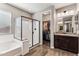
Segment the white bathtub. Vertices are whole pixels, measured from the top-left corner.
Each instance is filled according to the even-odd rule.
[[[15,41],[8,41],[10,42],[1,43],[0,46],[0,56],[14,56],[21,55],[21,45],[18,45],[20,44]]]
[[[13,35],[2,35],[4,36],[0,36],[0,56],[14,56],[21,55],[21,44],[19,42],[15,41],[15,38],[14,40]]]
[[[28,40],[21,41],[13,38],[13,35],[9,34],[11,35],[0,35],[0,56],[11,56],[24,55],[28,53],[29,53],[29,44]]]

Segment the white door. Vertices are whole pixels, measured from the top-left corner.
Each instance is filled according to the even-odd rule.
[[[22,23],[22,40],[28,40],[29,42],[29,47],[33,46],[32,45],[32,21],[28,19],[26,19],[24,20],[23,18]]]
[[[37,44],[38,42],[39,44],[39,21],[35,21],[34,19],[33,24],[33,45]]]

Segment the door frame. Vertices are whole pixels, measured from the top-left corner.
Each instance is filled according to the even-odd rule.
[[[42,46],[43,44],[43,40],[44,42],[43,37],[43,19],[44,15],[42,13]],[[49,34],[50,39],[48,40],[50,40],[48,48],[49,46],[50,48],[51,42],[51,38]],[[49,28],[51,31],[50,27]],[[49,12],[50,12],[50,11],[49,10]],[[50,20],[49,21],[50,23]],[[46,22],[47,22],[47,21],[46,20]]]

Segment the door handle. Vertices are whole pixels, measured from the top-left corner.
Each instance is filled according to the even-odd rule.
[[[36,30],[36,29],[37,28],[33,29]]]
[[[33,34],[35,33],[33,32],[32,32]]]

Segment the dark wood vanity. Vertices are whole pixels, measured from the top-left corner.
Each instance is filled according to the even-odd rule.
[[[61,49],[72,52],[78,54],[79,51],[78,46],[79,48],[78,43],[79,45],[78,41],[79,42],[78,36],[68,35],[66,35],[62,34],[64,35],[59,35],[55,34],[54,37],[54,47],[60,49]]]

